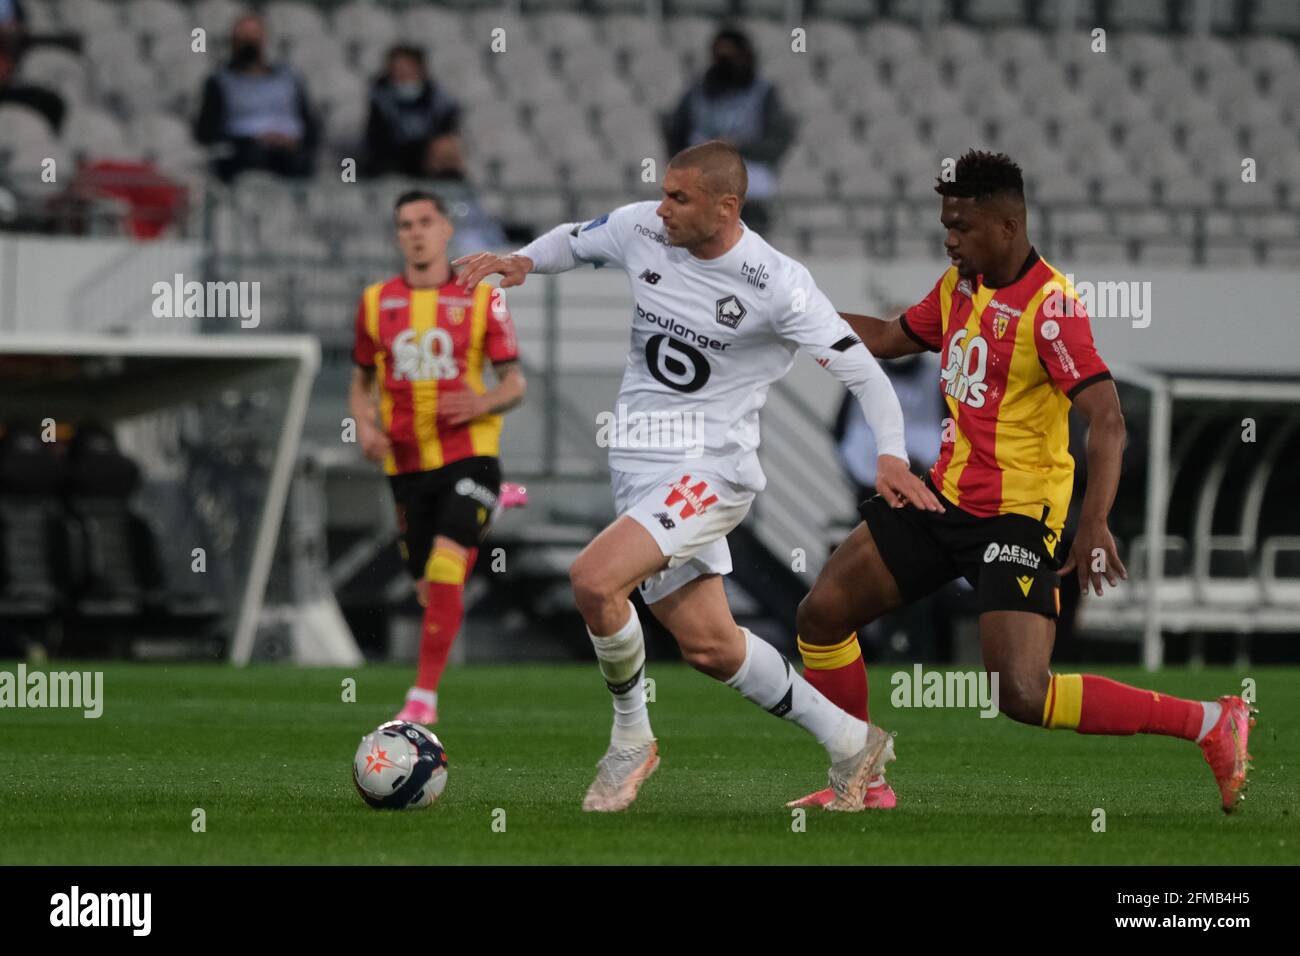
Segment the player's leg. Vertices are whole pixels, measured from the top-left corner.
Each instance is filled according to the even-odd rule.
[[[867,674],[855,630],[901,606],[902,599],[892,573],[885,564],[868,525],[861,522],[832,554],[808,594],[799,604],[796,620],[798,647],[804,663],[804,676],[810,683],[843,709],[864,721],[869,720]]]
[[[619,745],[637,745],[653,740],[643,693],[645,655],[644,640],[639,619],[629,599],[630,592],[644,579],[664,566],[667,560],[656,541],[643,526],[625,514],[606,528],[581,552],[569,571],[576,605],[586,625],[602,674],[614,699],[615,719],[610,741]]]
[[[869,719],[867,673],[855,630],[896,608],[933,592],[958,572],[936,537],[946,518],[909,507],[893,508],[878,497],[865,501],[860,508],[864,520],[832,554],[807,597],[801,603],[797,615],[798,645],[804,664],[804,677],[837,705],[864,721]],[[896,796],[882,775],[869,783],[865,804],[872,809],[888,809],[896,806]],[[790,802],[790,806],[824,805],[834,796],[827,787]]]
[[[417,678],[399,718],[427,724],[437,723],[438,688],[454,642],[462,627],[464,612],[464,590],[479,544],[488,529],[500,480],[499,467],[494,458],[474,458],[444,466],[440,473],[431,473],[417,504],[407,509],[409,567],[418,574],[417,589],[423,610]]]
[[[421,579],[417,583],[417,591],[422,608],[421,635],[415,684],[407,692],[406,704],[398,718],[428,725],[437,724],[438,689],[450,652],[463,620],[463,594],[470,567],[470,550],[448,537],[437,534],[432,543]]]
[[[804,666],[804,678],[832,702],[861,721],[869,721],[869,697],[867,672],[856,630],[903,605],[896,581],[881,557],[869,527],[863,522],[840,544],[821,571],[810,593],[801,602],[796,616],[797,644]],[[864,804],[869,809],[893,809],[898,799],[882,773],[869,781]],[[790,802],[788,806],[824,806],[834,799],[833,789],[827,787]]]
[[[685,660],[697,669],[725,683],[768,712],[800,725],[825,747],[831,761],[831,781],[837,797],[828,809],[861,811],[867,783],[892,756],[892,739],[880,728],[871,726],[836,706],[797,673],[775,647],[735,623],[728,604],[720,573],[704,573],[687,581],[649,606],[659,621],[675,636]],[[703,552],[696,561],[706,567],[712,556]],[[725,539],[715,543],[725,548]]]
[[[606,812],[625,809],[634,800],[641,785],[658,766],[657,746],[650,723],[644,695],[645,649],[641,624],[628,596],[641,581],[664,566],[668,560],[653,536],[640,524],[625,514],[602,531],[581,553],[569,571],[576,605],[586,624],[602,675],[613,698],[614,718],[609,747],[598,765],[598,775],[584,798],[583,810]]]
[[[1214,772],[1225,812],[1230,812],[1241,798],[1249,768],[1247,741],[1252,720],[1250,708],[1239,697],[1225,696],[1216,701],[1199,702],[1170,696],[1089,674],[1053,674],[1049,665],[1055,634],[1055,572],[1046,560],[1036,571],[1023,566],[1012,581],[990,545],[979,583],[981,643],[986,671],[998,677],[999,710],[1018,722],[1054,729],[1073,729],[1080,733],[1124,736],[1142,733],[1173,736],[1197,742]]]

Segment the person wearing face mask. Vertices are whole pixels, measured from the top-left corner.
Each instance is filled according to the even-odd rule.
[[[777,193],[777,165],[794,139],[793,121],[783,108],[776,87],[758,72],[756,54],[747,34],[726,26],[718,32],[712,43],[712,63],[702,76],[684,95],[675,110],[665,118],[664,132],[668,154],[674,155],[688,146],[710,140],[723,140],[737,147],[745,163],[749,185],[743,220],[760,233],[769,229],[771,217],[769,200]]]
[[[460,180],[466,177],[459,136],[461,105],[428,75],[423,51],[414,46],[398,45],[389,50],[385,72],[374,81],[370,91],[364,169],[370,175],[396,174],[405,176]]]
[[[303,82],[285,65],[267,63],[265,27],[261,18],[253,13],[239,17],[232,28],[230,60],[206,79],[194,132],[197,142],[213,147],[213,170],[219,178],[228,182],[246,169],[263,169],[290,177],[308,177],[312,174],[318,132]]]

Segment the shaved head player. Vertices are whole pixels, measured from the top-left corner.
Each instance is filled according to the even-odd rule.
[[[618,517],[585,548],[570,569],[573,590],[615,707],[610,744],[582,806],[589,811],[618,811],[628,806],[660,760],[643,693],[645,652],[640,622],[628,596],[638,586],[650,610],[675,638],[686,661],[771,713],[799,724],[826,748],[831,764],[829,809],[862,811],[866,784],[892,755],[890,735],[834,705],[803,679],[774,647],[734,622],[720,576],[732,570],[726,536],[744,518],[765,481],[757,456],[760,410],[770,385],[786,373],[801,348],[856,394],[880,450],[878,488],[921,509],[938,507],[937,499],[908,469],[899,402],[881,369],[801,265],[775,250],[740,220],[747,186],[745,167],[735,147],[713,140],[687,148],[673,157],[664,175],[662,201],[633,203],[586,223],[564,223],[510,257],[484,253],[455,262],[469,287],[493,272],[503,275],[502,287],[517,285],[531,272],[556,273],[584,263],[616,266],[626,272],[633,300],[631,346],[618,399],[630,417],[698,421],[704,426],[700,447],[611,441],[609,462]]]

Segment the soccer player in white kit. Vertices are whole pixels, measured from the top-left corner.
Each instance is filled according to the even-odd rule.
[[[585,263],[618,266],[627,273],[634,301],[631,343],[618,401],[629,418],[703,421],[703,435],[695,444],[612,441],[609,460],[618,517],[583,550],[569,571],[574,595],[614,702],[611,742],[582,806],[587,811],[618,811],[628,806],[660,761],[643,694],[645,655],[641,624],[628,597],[638,585],[649,609],[676,639],[686,662],[737,690],[749,701],[806,729],[827,749],[831,762],[829,781],[836,795],[828,810],[861,811],[865,789],[893,756],[891,735],[840,710],[804,679],[773,646],[735,623],[720,578],[732,569],[726,534],[741,522],[765,480],[758,458],[759,414],[769,386],[787,372],[801,347],[850,389],[861,404],[879,449],[877,490],[891,503],[940,510],[938,501],[908,468],[901,409],[887,377],[802,266],[774,249],[739,220],[747,185],[744,164],[734,146],[711,140],[675,155],[665,172],[662,202],[635,202],[589,222],[562,224],[510,256],[480,253],[453,262],[468,288],[496,272],[504,289],[521,284],[529,273],[555,274]]]

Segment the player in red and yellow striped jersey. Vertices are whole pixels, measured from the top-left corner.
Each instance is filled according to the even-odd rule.
[[[357,310],[350,406],[364,454],[385,465],[396,503],[403,556],[417,583],[419,601],[425,607],[417,679],[398,718],[425,724],[437,723],[437,687],[463,616],[463,588],[502,492],[498,455],[503,413],[521,402],[526,387],[512,321],[501,294],[484,283],[466,290],[454,278],[446,251],[454,229],[440,200],[431,193],[412,191],[400,196],[395,209],[398,242],[406,262],[402,273],[365,289]],[[484,383],[484,368],[490,361],[499,383],[489,390]]]
[[[955,180],[938,182],[946,248],[952,263],[925,299],[892,322],[856,315],[843,315],[874,354],[885,359],[931,349],[944,357],[939,383],[948,409],[944,440],[928,479],[946,509],[940,514],[878,496],[860,505],[863,521],[835,552],[799,609],[797,623],[807,679],[841,707],[867,720],[867,678],[854,629],[963,575],[976,590],[984,667],[998,676],[999,708],[1017,722],[1094,734],[1160,733],[1198,741],[1214,772],[1225,812],[1234,808],[1246,779],[1250,710],[1238,696],[1196,703],[1089,675],[1053,674],[1050,670],[1060,574],[1075,572],[1083,591],[1127,576],[1106,522],[1118,484],[1125,431],[1117,390],[1093,343],[1088,317],[1066,277],[1043,260],[1029,243],[1021,171],[1006,155],[970,151],[957,162]],[[1068,449],[1068,413],[1072,405],[1088,420],[1087,487],[1074,543],[1058,572],[1058,548],[1071,495],[1074,463]],[[881,777],[867,793],[868,807],[891,808],[896,797]],[[792,805],[826,803],[827,790]]]

